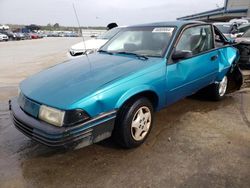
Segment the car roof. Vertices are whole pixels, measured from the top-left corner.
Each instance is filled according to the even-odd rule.
[[[213,25],[233,25],[235,23],[225,22],[217,22],[213,23]]]
[[[146,27],[150,26],[154,27],[171,26],[178,27],[178,28],[183,26],[193,24],[204,23],[206,22],[196,21],[170,21],[166,22],[161,22],[149,23],[137,25],[128,26],[131,27]]]

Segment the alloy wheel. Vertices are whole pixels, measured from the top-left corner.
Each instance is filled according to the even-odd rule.
[[[227,88],[227,83],[228,81],[226,75],[219,84],[219,96],[221,97],[225,95]]]
[[[149,108],[145,106],[141,107],[140,107],[136,112],[132,120],[131,131],[132,136],[134,140],[139,141],[143,140],[149,131],[150,130],[151,122],[152,117],[151,112]]]

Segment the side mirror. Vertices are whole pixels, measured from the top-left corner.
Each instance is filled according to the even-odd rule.
[[[175,61],[183,59],[187,59],[188,58],[193,56],[191,55],[193,55],[191,51],[183,50],[179,51],[175,51],[172,55],[172,59]]]

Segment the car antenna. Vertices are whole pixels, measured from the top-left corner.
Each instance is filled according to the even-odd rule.
[[[86,50],[85,39],[84,38],[80,24],[79,18],[78,17],[77,12],[75,8],[74,3],[73,4],[72,3],[73,7],[76,18],[80,32],[83,42],[85,50]]]
[[[84,37],[82,31],[80,24],[80,23],[77,13],[76,9],[74,5],[74,3],[72,3],[74,11],[78,25],[79,29],[80,29],[80,33],[82,38],[85,50],[85,54],[87,58],[90,65],[90,70],[92,70],[92,66],[90,61],[88,57],[87,50]]]

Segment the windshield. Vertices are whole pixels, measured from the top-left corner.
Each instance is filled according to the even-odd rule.
[[[216,27],[224,34],[230,34],[232,29],[232,25],[225,25],[227,24],[221,25],[217,25],[215,24]]]
[[[244,33],[242,37],[247,37],[248,38],[249,37],[250,39],[250,29]]]
[[[117,27],[115,28],[114,28],[105,32],[105,33],[97,37],[97,39],[105,39],[109,40],[110,39],[118,33],[118,32],[122,29]]]
[[[140,55],[147,56],[162,57],[165,51],[169,44],[174,31],[174,27],[133,27],[129,28],[126,28],[121,31],[113,38],[103,46],[100,50],[106,51],[112,53],[118,53],[122,52],[133,53]]]

